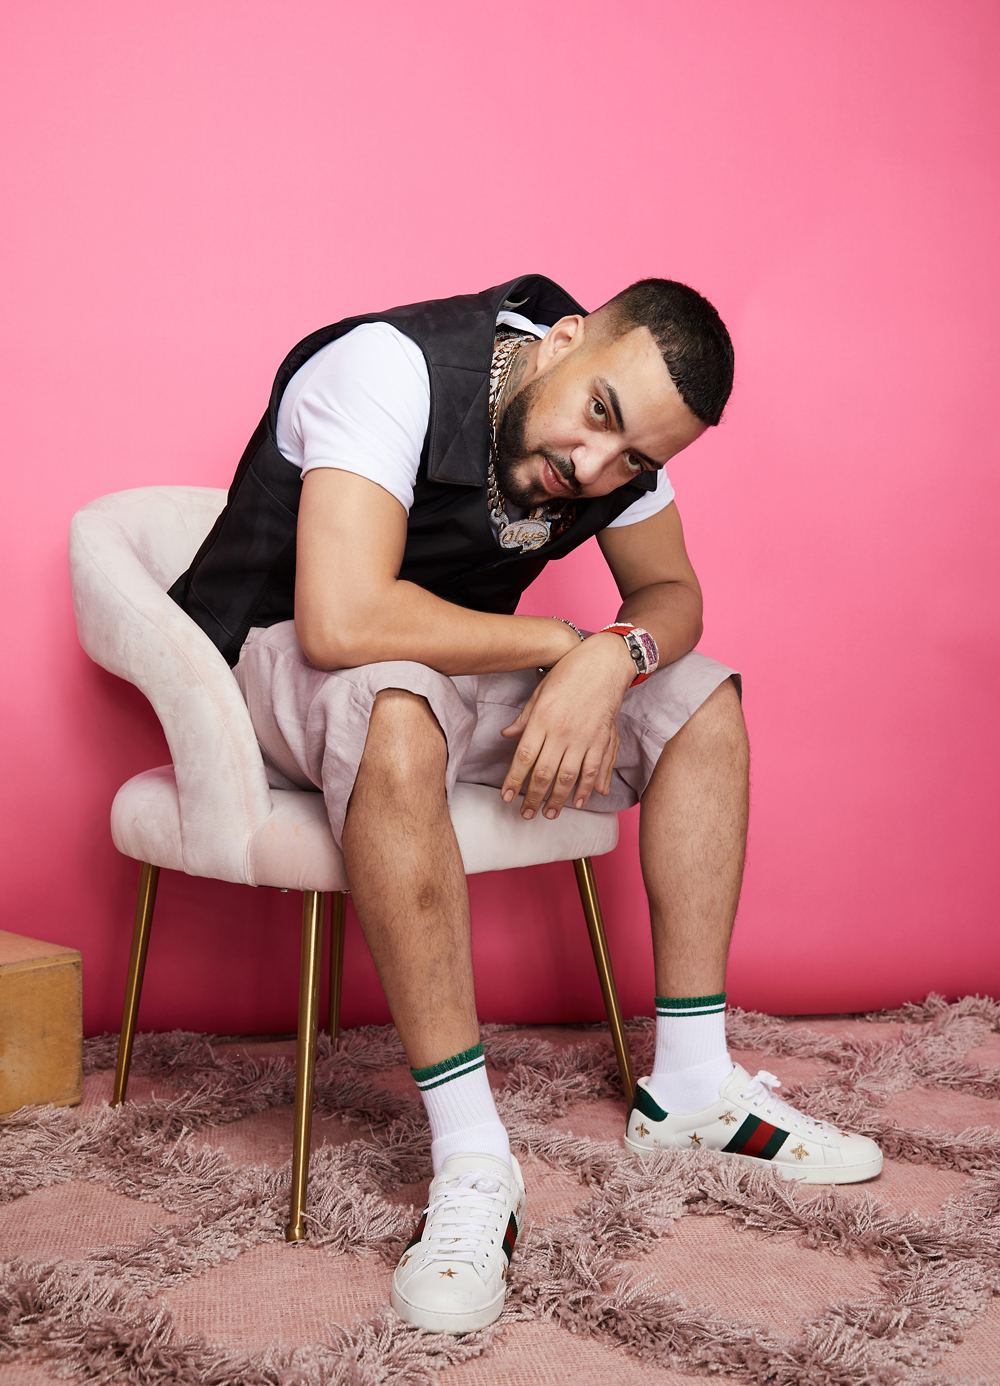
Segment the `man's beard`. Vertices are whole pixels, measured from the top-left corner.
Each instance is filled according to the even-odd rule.
[[[517,507],[528,509],[564,498],[551,496],[537,485],[520,483],[515,476],[516,469],[532,455],[542,455],[575,492],[577,486],[572,462],[544,445],[529,448],[526,437],[527,422],[533,405],[539,397],[541,381],[535,380],[526,385],[511,399],[499,421],[497,428],[495,465],[499,489],[507,501]]]

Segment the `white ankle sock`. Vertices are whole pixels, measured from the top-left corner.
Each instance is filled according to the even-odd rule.
[[[448,1157],[454,1154],[486,1154],[501,1159],[509,1165],[511,1156],[507,1133],[498,1116],[486,1074],[482,1043],[430,1067],[410,1070],[424,1101],[431,1128],[433,1170],[436,1175]]]
[[[719,1100],[719,1088],[734,1067],[727,1049],[725,1026],[725,993],[692,998],[656,998],[656,1045],[653,1071],[649,1081],[649,1088],[657,1102],[667,1111],[686,1113],[699,1111]]]

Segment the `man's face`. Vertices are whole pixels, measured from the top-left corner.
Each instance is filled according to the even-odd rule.
[[[613,339],[593,332],[559,350],[510,402],[500,420],[497,433],[497,470],[500,489],[511,503],[528,508],[551,501],[605,495],[645,471],[659,469],[704,432],[706,426],[693,415],[679,395],[650,331],[642,326]]]

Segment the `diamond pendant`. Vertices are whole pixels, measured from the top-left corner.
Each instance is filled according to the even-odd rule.
[[[543,546],[549,539],[549,524],[545,521],[528,518],[510,523],[500,530],[498,536],[501,547],[505,549],[520,548],[527,553]]]

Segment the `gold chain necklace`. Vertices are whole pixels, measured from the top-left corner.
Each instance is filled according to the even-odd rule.
[[[498,527],[498,536],[501,547],[529,552],[540,548],[549,540],[551,522],[545,517],[547,505],[543,504],[532,509],[528,517],[510,522],[505,509],[506,502],[499,488],[495,466],[499,405],[515,356],[529,336],[516,332],[500,332],[495,342],[491,375],[489,414],[491,429],[491,443],[487,477],[487,503],[490,514]]]

